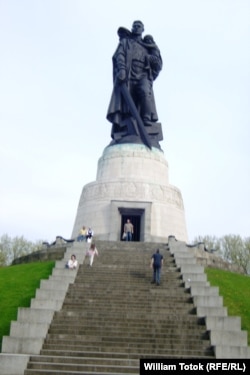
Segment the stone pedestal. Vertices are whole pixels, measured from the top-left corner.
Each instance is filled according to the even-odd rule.
[[[81,226],[91,227],[94,231],[95,238],[102,240],[117,241],[122,238],[124,221],[129,217],[135,228],[134,240],[148,242],[167,242],[168,236],[173,235],[178,240],[188,242],[183,202],[180,190],[174,186],[169,184],[168,173],[168,164],[162,151],[153,147],[152,150],[141,144],[121,144],[106,147],[98,163],[96,180],[84,186],[82,191],[72,234],[72,238],[76,238]]]

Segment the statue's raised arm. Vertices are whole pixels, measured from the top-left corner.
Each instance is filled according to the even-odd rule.
[[[158,118],[154,97],[153,88],[153,82],[157,77],[162,67],[162,60],[159,48],[151,35],[146,35],[143,39],[144,24],[140,21],[134,21],[132,27],[131,31],[123,27],[118,28],[119,43],[113,57],[113,90],[107,114],[107,118],[112,124],[111,136],[112,140],[111,145],[118,143],[142,143],[150,148],[155,147],[160,148],[159,141],[163,140],[161,128],[161,124],[157,122]]]

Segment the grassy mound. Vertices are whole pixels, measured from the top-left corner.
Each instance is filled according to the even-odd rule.
[[[235,273],[228,271],[211,268],[207,268],[205,271],[207,275],[207,278],[211,286],[219,286],[219,293],[223,298],[223,303],[226,308],[227,306],[228,315],[233,316],[237,316],[241,317],[242,330],[248,331],[248,345],[250,345],[250,277],[246,275]]]
[[[11,321],[17,319],[17,315],[18,307],[30,307],[30,301],[35,295],[36,289],[40,287],[40,279],[47,279],[50,275],[55,264],[54,260],[47,262],[40,262],[17,265],[8,267],[0,268],[0,345],[1,350],[2,336],[9,335]]]

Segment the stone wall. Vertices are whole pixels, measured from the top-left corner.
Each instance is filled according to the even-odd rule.
[[[63,259],[65,251],[66,251],[66,246],[54,246],[50,247],[47,247],[38,251],[34,252],[22,257],[15,259],[12,263],[12,265],[35,262],[40,261],[46,261],[53,260],[51,261],[59,260]]]
[[[193,252],[196,257],[198,263],[203,266],[206,267],[216,268],[244,274],[244,271],[238,266],[225,261],[214,253],[208,252],[205,248],[204,243],[200,243],[196,245],[187,245],[191,252]]]

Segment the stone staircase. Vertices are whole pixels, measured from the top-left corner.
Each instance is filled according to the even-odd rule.
[[[183,242],[176,240],[174,236],[169,236],[168,241],[170,252],[174,257],[176,264],[181,272],[182,277],[186,289],[190,291],[196,312],[198,318],[204,318],[207,330],[216,358],[221,359],[243,358],[250,359],[250,348],[248,345],[248,333],[241,330],[241,317],[236,317],[228,316],[227,308],[223,306],[223,299],[219,294],[219,289],[216,287],[211,287],[204,272],[204,267],[197,263],[196,252],[199,246],[191,248]]]
[[[211,288],[207,282],[203,267],[199,266],[190,250],[183,244],[170,237],[168,244],[112,242],[95,241],[100,255],[95,258],[93,267],[88,266],[85,243],[76,243],[67,249],[64,259],[57,262],[50,279],[41,281],[41,286],[31,303],[31,307],[21,314],[21,308],[17,322],[12,322],[10,337],[4,337],[3,348],[0,358],[0,375],[59,374],[70,375],[83,374],[139,374],[139,358],[233,358],[232,353],[237,353],[239,358],[250,358],[249,351],[245,339],[246,333],[241,331],[239,318],[228,317],[217,288]],[[157,246],[165,258],[162,273],[161,286],[151,285],[152,271],[149,266],[152,253]],[[77,272],[63,269],[65,262],[74,252],[81,263]],[[234,335],[234,345],[227,342]],[[36,311],[37,319],[32,315]]]

